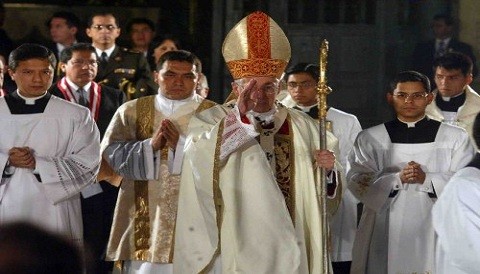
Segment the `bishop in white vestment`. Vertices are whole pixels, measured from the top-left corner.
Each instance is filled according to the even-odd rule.
[[[236,273],[317,274],[329,272],[330,265],[328,251],[321,248],[327,243],[328,225],[321,217],[318,188],[319,180],[318,165],[330,172],[332,191],[324,199],[332,202],[329,215],[335,211],[341,198],[341,169],[335,169],[335,154],[338,150],[336,137],[327,132],[326,146],[329,150],[319,150],[319,133],[318,124],[304,113],[290,109],[274,101],[278,90],[278,80],[290,57],[290,46],[284,33],[272,19],[262,12],[254,12],[241,20],[227,36],[223,48],[223,53],[235,81],[232,85],[233,92],[239,97],[232,104],[210,108],[192,117],[185,146],[185,156],[180,187],[177,220],[175,234],[174,273]],[[238,47],[243,43],[249,46]]]

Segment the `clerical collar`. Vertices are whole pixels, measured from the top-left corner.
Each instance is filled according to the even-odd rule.
[[[466,92],[464,91],[459,94],[459,95],[452,97],[450,97],[436,96],[435,101],[439,109],[443,111],[457,112],[459,107],[460,107],[465,103],[466,99]]]
[[[449,101],[452,99],[454,99],[460,97],[465,94],[465,93],[464,89],[462,92],[455,96],[451,97],[444,96],[440,96],[443,100],[448,102]]]
[[[296,105],[296,109],[297,108],[302,111],[305,112],[309,112],[312,108],[317,107],[317,104],[313,104],[315,105],[308,106],[304,106]]]
[[[18,114],[32,114],[43,113],[51,97],[51,93],[45,93],[44,95],[34,98],[26,98],[20,95],[18,91],[7,94],[4,98],[7,104],[11,113],[15,115]],[[27,100],[35,100],[33,104],[26,104]]]
[[[409,127],[408,123],[402,122],[398,118],[384,124],[389,136],[392,143],[408,143],[412,144],[425,143],[431,143],[435,141],[438,130],[441,124],[440,122],[430,119],[427,115],[424,118],[414,123],[413,121],[414,127]]]
[[[416,124],[426,118],[426,115],[424,115],[424,116],[416,121],[412,122],[407,122],[403,121],[399,118],[397,116],[398,121],[399,121],[404,124],[409,128],[415,127]]]
[[[24,100],[26,105],[35,105],[36,100],[43,98],[47,93],[47,91],[45,91],[45,93],[37,97],[26,97],[21,95],[18,89],[17,88],[16,92],[18,96]]]
[[[97,55],[97,56],[101,56],[103,51],[104,52],[107,54],[107,58],[109,58],[114,50],[115,49],[115,45],[113,45],[113,46],[105,50],[101,50],[101,49],[95,47],[95,48]]]

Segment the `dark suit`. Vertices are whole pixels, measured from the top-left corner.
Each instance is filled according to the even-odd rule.
[[[116,46],[114,50],[108,59],[108,63],[104,70],[100,65],[95,81],[123,91],[126,95],[128,100],[135,99],[144,96],[157,94],[158,87],[153,80],[146,58],[140,53]],[[99,61],[101,56],[97,56]]]
[[[413,53],[412,69],[424,74],[429,77],[432,82],[432,87],[436,86],[435,85],[433,75],[433,64],[434,62],[436,49],[435,48],[435,40],[429,40],[431,41],[424,42],[417,44]],[[446,48],[446,51],[449,52],[454,51],[462,53],[470,57],[473,63],[473,74],[474,78],[478,73],[478,70],[476,66],[476,59],[471,46],[467,44],[452,38]]]
[[[57,61],[59,61],[59,57],[60,58],[57,46],[57,44],[52,41],[50,41],[44,44],[45,48],[46,47],[54,53],[56,58],[57,58]]]
[[[98,118],[96,122],[99,130],[101,138],[103,138],[105,132],[111,120],[117,109],[125,100],[125,96],[120,90],[116,89],[103,85],[101,85],[101,97]],[[56,84],[53,84],[49,91],[54,95],[64,99],[64,96],[58,88]]]
[[[93,273],[97,274],[104,273],[108,273],[112,268],[112,262],[104,262],[106,249],[113,218],[113,214],[118,194],[118,188],[111,185],[105,181],[100,182],[103,192],[87,198],[81,198],[84,235],[85,242],[92,252],[94,260],[94,269],[87,270],[87,273]],[[111,120],[117,109],[125,100],[125,95],[119,90],[101,84],[101,95],[98,118],[96,122],[102,139]],[[55,83],[49,90],[52,94],[64,99],[62,92],[58,88]]]

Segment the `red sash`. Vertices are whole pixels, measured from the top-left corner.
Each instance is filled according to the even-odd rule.
[[[101,98],[101,86],[96,83],[92,81],[89,94],[89,108],[92,116],[95,121],[99,120],[98,119],[98,115],[100,106]],[[65,100],[78,104],[77,100],[76,100],[71,88],[68,84],[65,76],[59,81],[57,82],[57,86],[64,96]]]

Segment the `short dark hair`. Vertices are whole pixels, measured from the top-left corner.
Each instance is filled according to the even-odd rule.
[[[48,61],[54,70],[56,67],[57,61],[55,55],[52,51],[45,47],[41,45],[32,43],[24,43],[15,49],[10,53],[8,63],[9,69],[15,71],[20,61],[23,61],[31,59],[44,59]]]
[[[414,71],[402,71],[395,75],[391,82],[389,84],[389,88],[387,92],[389,93],[393,93],[393,91],[397,88],[397,84],[399,83],[410,82],[418,82],[422,84],[427,93],[431,93],[431,89],[430,82],[427,76],[418,72]]]
[[[472,136],[478,148],[479,146],[480,148],[480,113],[478,113],[475,118],[473,125]]]
[[[60,60],[59,61],[63,63],[66,63],[72,58],[73,52],[80,51],[89,51],[92,53],[96,53],[95,49],[91,44],[87,43],[76,43],[69,47],[65,48],[62,52],[60,56]]]
[[[309,74],[314,80],[318,82],[319,78],[319,66],[315,64],[309,63],[299,63],[295,65],[290,67],[285,71],[284,80],[288,82],[288,78],[291,74],[295,74],[304,72]]]
[[[126,26],[127,31],[130,33],[134,24],[143,24],[148,25],[149,28],[153,31],[155,31],[155,26],[152,20],[142,17],[136,17],[138,18],[134,18],[129,21]]]
[[[449,52],[439,57],[434,60],[434,64],[433,67],[435,71],[439,66],[448,70],[456,69],[460,69],[463,75],[466,76],[472,74],[473,68],[473,63],[470,57],[462,53],[458,52]]]
[[[55,12],[49,19],[46,23],[46,26],[49,27],[53,18],[61,18],[66,20],[67,25],[71,28],[71,27],[75,27],[80,28],[81,22],[80,24],[80,20],[74,13],[66,11],[58,11],[60,12]]]
[[[450,15],[446,14],[435,14],[433,18],[434,21],[442,20],[444,21],[446,25],[451,26],[454,24],[454,20]]]
[[[93,24],[93,18],[97,16],[111,16],[113,17],[115,21],[116,27],[120,28],[120,24],[119,24],[118,20],[114,14],[110,12],[105,11],[103,12],[97,12],[89,16],[88,21],[87,20],[89,29]]]
[[[195,60],[197,57],[192,53],[188,51],[184,50],[178,50],[176,51],[169,51],[163,54],[160,58],[158,63],[156,67],[158,72],[159,71],[160,71],[164,63],[168,61],[178,61],[192,63],[190,64],[195,65]]]
[[[81,253],[78,247],[70,240],[32,224],[24,222],[13,222],[0,226],[0,273],[47,273],[70,274],[79,274],[83,273],[83,265]]]

